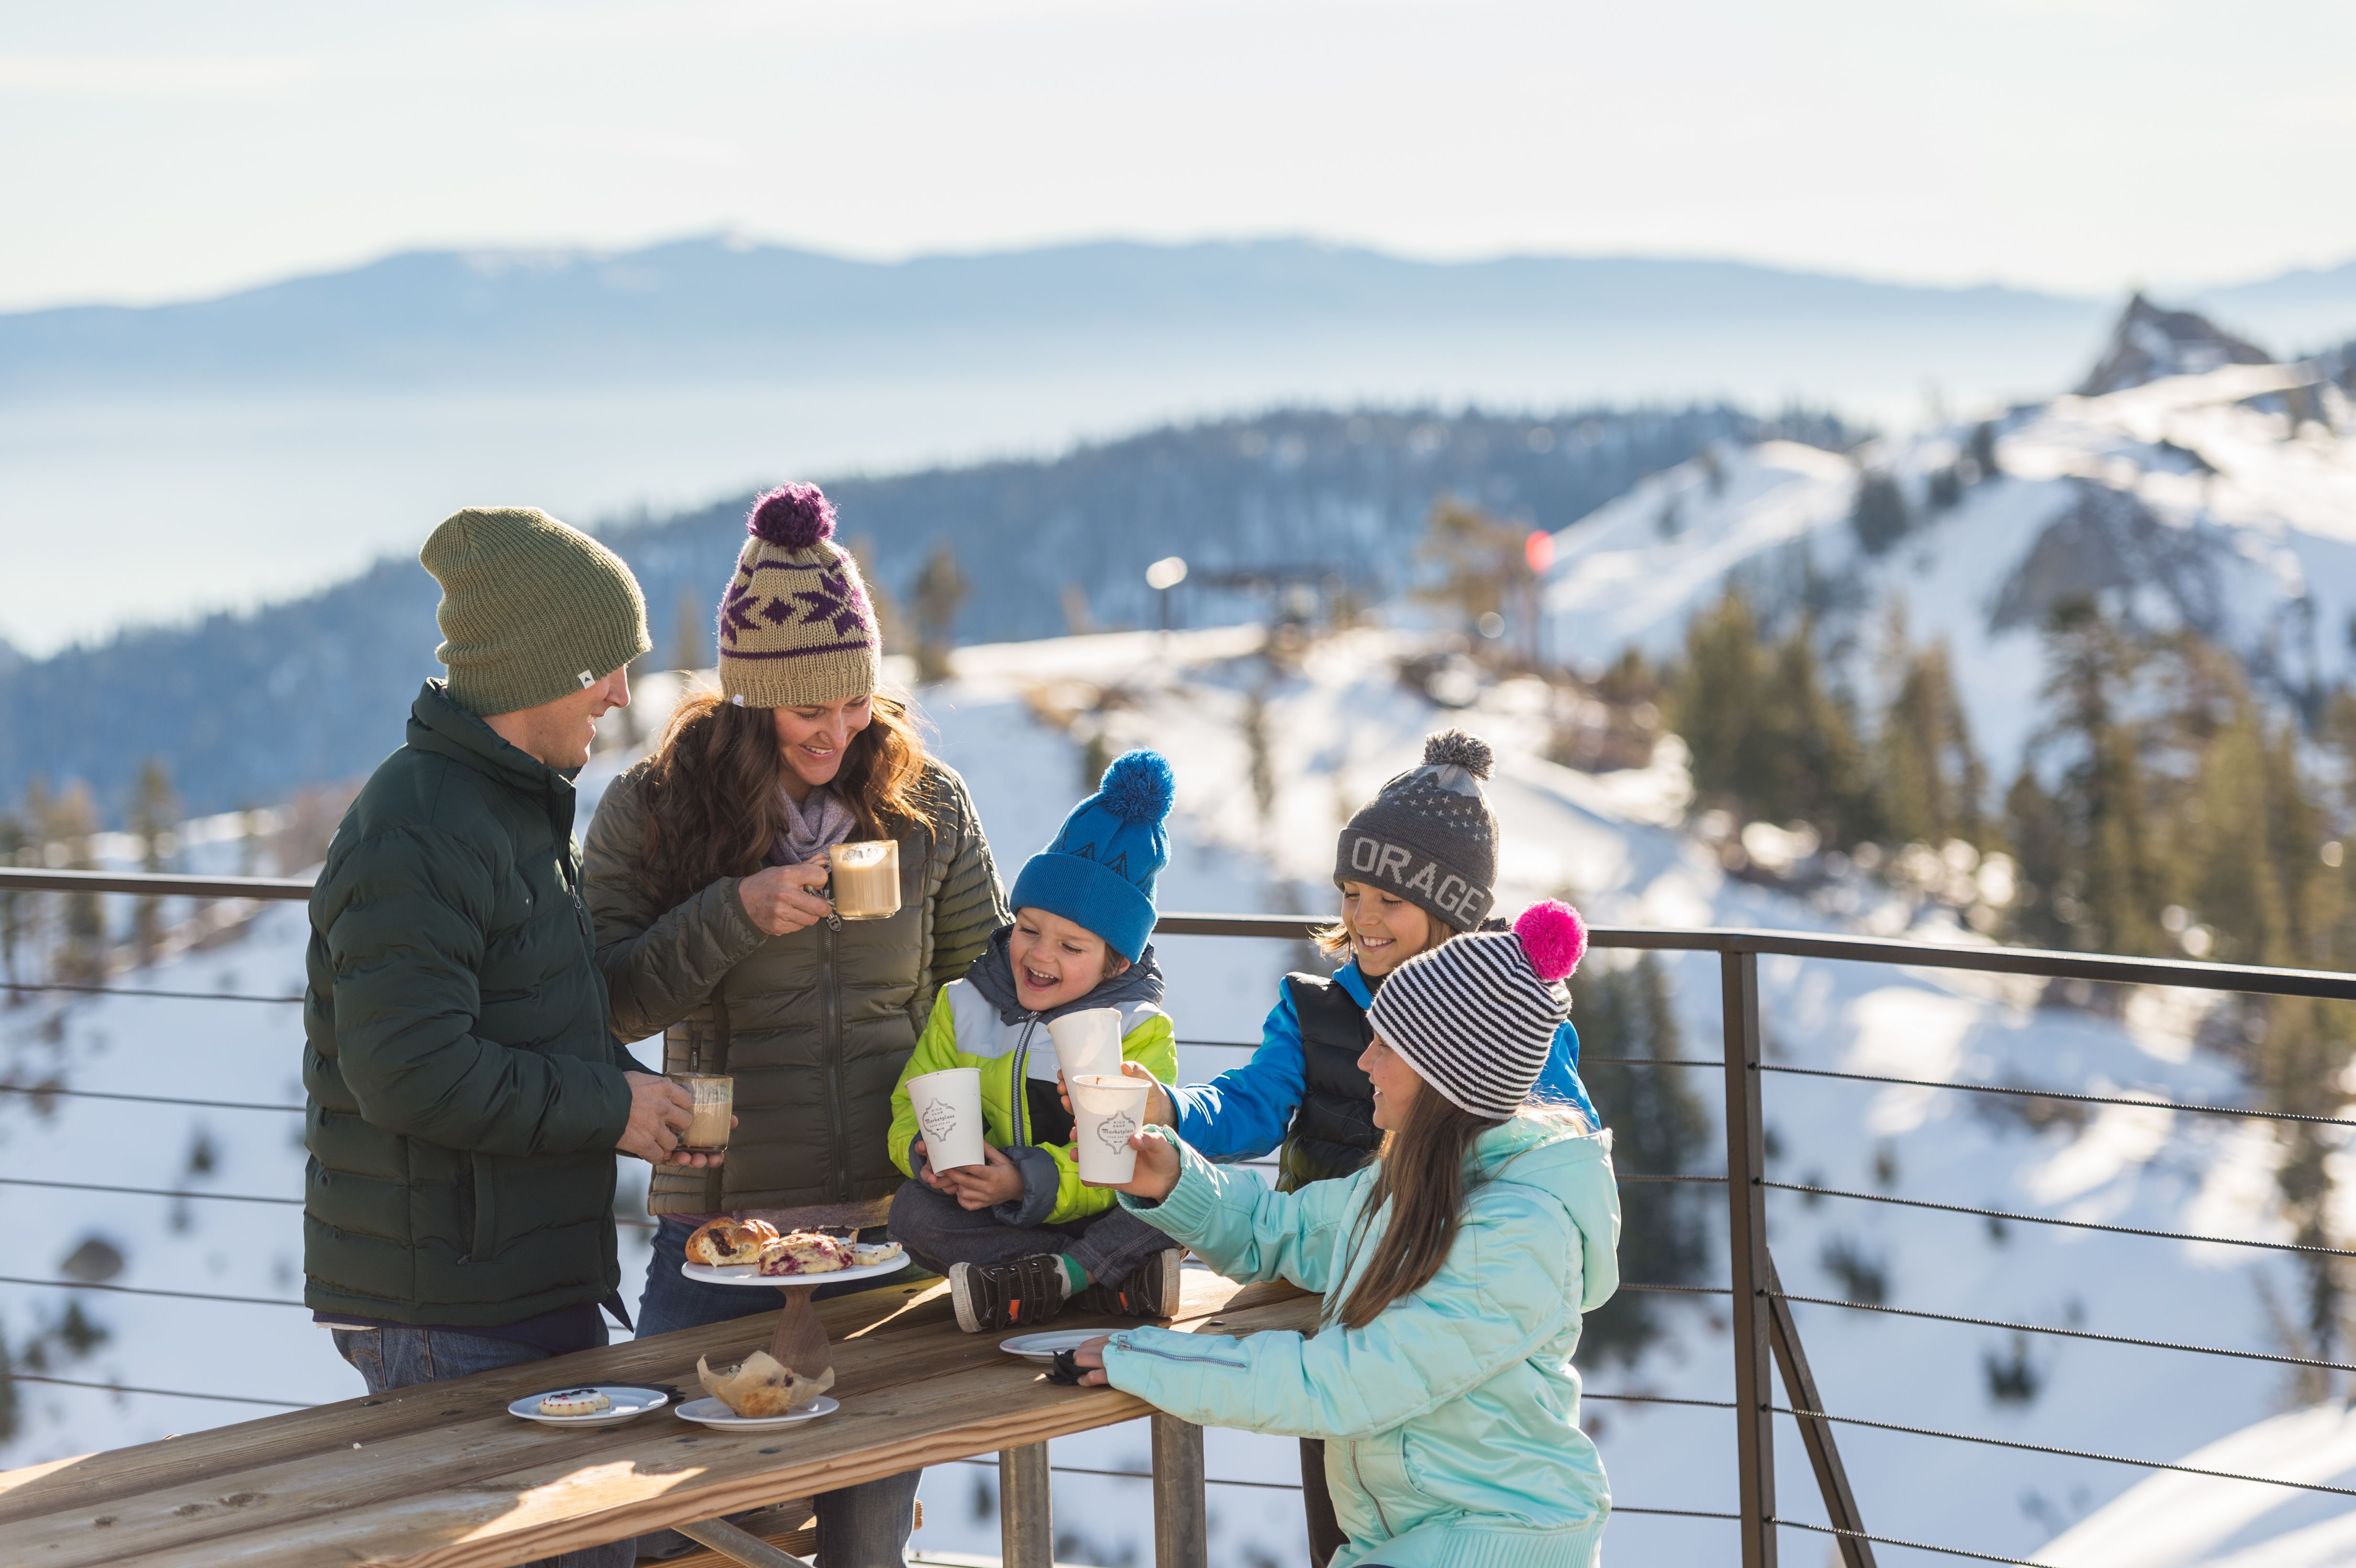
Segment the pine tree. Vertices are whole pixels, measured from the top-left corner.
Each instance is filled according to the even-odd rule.
[[[180,811],[165,766],[160,761],[150,759],[143,767],[131,815],[130,831],[141,840],[142,870],[151,874],[166,871],[174,859],[174,831]],[[134,937],[142,964],[153,961],[161,944],[161,897],[144,893],[134,901]]]
[[[1902,627],[1900,634],[1903,675],[1881,721],[1875,743],[1875,785],[1885,829],[1893,840],[1937,846],[1955,837],[1981,847],[1989,840],[1983,812],[1987,783],[1984,768],[1971,742],[1967,720],[1952,680],[1946,647],[1939,643],[1912,653],[1902,652]]]
[[[915,583],[913,595],[918,628],[916,658],[920,681],[931,682],[950,678],[954,676],[953,656],[957,613],[970,592],[960,570],[953,542],[946,535],[937,539]]]
[[[86,981],[102,975],[105,967],[105,933],[103,910],[98,894],[87,891],[68,893],[64,898],[63,941],[54,965],[59,978],[69,981]],[[77,781],[61,795],[48,800],[41,835],[47,843],[61,846],[65,868],[84,870],[96,869],[90,841],[98,829],[95,804],[87,784]]]
[[[1873,471],[1861,475],[1848,520],[1863,549],[1870,555],[1880,555],[1891,548],[1911,531],[1914,522],[1902,491],[1894,478],[1886,472]]]
[[[1476,628],[1484,615],[1504,617],[1509,607],[1530,601],[1537,580],[1526,557],[1528,530],[1503,521],[1477,507],[1450,497],[1436,505],[1428,520],[1425,538],[1417,548],[1418,558],[1440,569],[1440,581],[1419,591],[1418,597],[1457,610],[1468,630]]]
[[[1969,443],[1968,455],[1977,473],[1977,478],[1984,481],[1997,476],[2002,472],[1997,461],[1996,445],[1997,431],[1994,421],[1982,421],[1975,429]]]
[[[677,600],[670,668],[690,674],[710,667],[713,665],[712,634],[707,628],[706,616],[702,603],[692,591],[681,589]]]
[[[1669,680],[1665,706],[1667,723],[1687,746],[1697,805],[1740,805],[1752,780],[1751,735],[1772,674],[1750,604],[1739,590],[1730,588],[1716,604],[1695,614],[1687,624],[1683,661]]]
[[[0,888],[0,978],[13,987],[20,979],[17,964],[18,954],[28,935],[31,895],[12,888]],[[0,866],[17,866],[24,862],[30,839],[22,818],[13,811],[0,810]],[[5,1001],[14,1006],[23,995],[10,988]]]
[[[1711,1130],[1710,1119],[1680,1068],[1625,1065],[1597,1058],[1677,1058],[1683,1050],[1664,967],[1655,954],[1645,953],[1632,965],[1611,968],[1593,964],[1573,979],[1574,1018],[1580,1027],[1584,1083],[1602,1118],[1613,1132],[1615,1161],[1624,1172],[1656,1175],[1684,1174],[1705,1160]],[[1710,1189],[1697,1184],[1640,1183],[1622,1188],[1622,1275],[1648,1283],[1684,1284],[1699,1280],[1711,1252]],[[1581,1335],[1580,1360],[1608,1356],[1632,1365],[1664,1330],[1653,1295],[1623,1291],[1589,1317]]]

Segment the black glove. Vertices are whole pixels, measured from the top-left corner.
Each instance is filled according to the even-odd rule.
[[[1055,1352],[1051,1369],[1046,1375],[1047,1381],[1063,1386],[1079,1386],[1085,1371],[1077,1365],[1075,1349],[1065,1349]]]

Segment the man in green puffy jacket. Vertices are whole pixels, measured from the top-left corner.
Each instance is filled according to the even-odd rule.
[[[444,591],[438,613],[448,681],[428,681],[412,707],[405,743],[378,768],[339,825],[310,901],[304,1075],[306,1090],[305,1300],[374,1392],[605,1344],[601,1303],[619,1304],[613,1200],[616,1150],[659,1163],[701,1164],[675,1148],[690,1117],[686,1092],[643,1069],[614,1041],[573,843],[574,775],[587,759],[596,718],[628,700],[626,664],[650,646],[639,588],[620,559],[587,536],[532,509],[466,509],[444,521],[420,554]],[[628,1541],[557,1558],[569,1568],[601,1568],[631,1561]]]

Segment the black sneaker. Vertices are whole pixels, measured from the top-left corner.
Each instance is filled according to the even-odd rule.
[[[962,1331],[972,1333],[1012,1328],[1028,1328],[1056,1317],[1065,1305],[1065,1276],[1058,1258],[1053,1254],[1034,1254],[1001,1264],[953,1264],[948,1275],[957,1320]]]
[[[1118,1281],[1094,1283],[1077,1297],[1078,1309],[1111,1316],[1154,1318],[1173,1316],[1181,1297],[1183,1249],[1173,1247],[1156,1253],[1143,1264]]]

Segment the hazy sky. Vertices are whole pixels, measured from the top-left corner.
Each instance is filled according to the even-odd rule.
[[[720,229],[877,257],[1085,238],[1309,234],[1438,257],[1526,251],[1734,255],[1909,280],[2012,282],[2105,293],[2131,283],[2225,282],[2356,255],[2356,7],[2322,0],[2202,5],[2159,0],[1665,0],[1603,5],[837,0],[830,4],[471,0],[363,7],[294,0],[48,5],[0,0],[0,306],[184,296],[420,245],[636,242]]]

